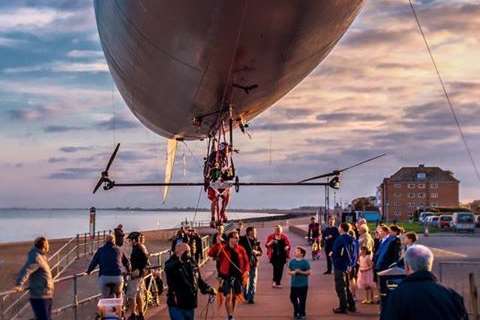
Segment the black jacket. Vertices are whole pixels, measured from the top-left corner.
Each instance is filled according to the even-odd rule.
[[[325,249],[328,253],[329,252],[332,250],[334,242],[339,235],[339,232],[337,227],[327,227],[323,230],[322,234],[322,238],[324,242]],[[330,236],[332,236],[331,238],[327,238]]]
[[[250,263],[251,266],[255,266],[256,267],[258,263],[258,257],[262,255],[262,251],[260,241],[256,240],[258,239],[250,240],[246,235],[240,237],[239,243],[245,250],[249,259]],[[259,252],[259,254],[254,256],[253,251],[254,250],[255,250]]]
[[[438,283],[435,277],[431,272],[425,271],[420,271],[407,276],[388,298],[386,306],[382,311],[380,320],[422,320],[426,319],[445,320],[463,320],[468,319],[463,299],[457,292]]]
[[[148,259],[149,255],[144,245],[140,244],[139,244],[132,246],[132,250],[130,259],[131,267],[131,271],[134,272],[138,270],[140,276],[144,276],[147,272],[146,268],[150,264]]]
[[[128,272],[130,269],[130,265],[128,260],[119,248],[111,243],[112,242],[107,242],[104,246],[100,247],[96,252],[86,272],[89,273],[93,271],[98,264],[99,266],[99,276],[121,276],[121,267],[123,263]]]
[[[167,305],[171,307],[176,307],[189,310],[197,307],[198,303],[198,292],[199,288],[202,294],[213,293],[213,290],[202,278],[197,264],[191,259],[183,263],[176,255],[172,255],[170,259],[165,262],[165,272],[168,286],[167,297]]]

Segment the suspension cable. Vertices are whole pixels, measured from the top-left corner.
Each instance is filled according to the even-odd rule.
[[[414,6],[412,0],[408,0],[414,17],[421,35],[425,44],[427,51],[435,70],[444,94],[452,115],[458,129],[459,134],[462,141],[464,145],[470,161],[475,172],[477,178],[480,182],[480,173],[476,163],[469,145],[468,144],[464,133],[452,102],[449,95],[435,59],[434,57],[429,43],[424,32]]]

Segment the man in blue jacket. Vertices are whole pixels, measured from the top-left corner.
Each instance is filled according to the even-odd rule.
[[[98,265],[100,269],[99,272],[99,285],[102,293],[102,297],[109,298],[111,289],[107,286],[110,284],[116,284],[113,289],[114,293],[117,297],[120,296],[123,286],[123,280],[121,268],[123,264],[129,273],[130,269],[130,265],[128,260],[120,249],[115,244],[115,239],[113,235],[106,235],[105,245],[99,248],[95,254],[86,272],[89,275],[95,268]]]
[[[335,283],[335,287],[339,300],[339,307],[333,309],[333,313],[340,313],[344,314],[348,311],[352,312],[356,312],[356,307],[349,285],[348,273],[352,270],[354,250],[353,245],[353,238],[348,234],[350,227],[346,222],[339,225],[339,234],[333,245],[332,253],[331,253],[333,262]]]

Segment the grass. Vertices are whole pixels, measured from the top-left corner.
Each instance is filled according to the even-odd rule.
[[[397,222],[397,225],[405,229],[406,232],[414,232],[418,234],[423,234],[424,230],[424,228],[423,224],[421,224],[413,222],[407,222]],[[370,231],[374,231],[376,227],[376,223],[368,223],[368,224]],[[439,228],[429,227],[429,231],[430,233],[434,233],[439,232]],[[389,225],[391,224],[386,224]]]

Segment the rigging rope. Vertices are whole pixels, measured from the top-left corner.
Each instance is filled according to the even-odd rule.
[[[437,75],[444,94],[453,117],[464,145],[470,161],[475,172],[477,178],[480,182],[480,174],[479,170],[477,166],[470,147],[467,142],[462,128],[454,107],[449,95],[447,89],[436,62],[425,34],[422,27],[414,6],[412,0],[408,0],[414,17],[426,47],[428,53]]]

